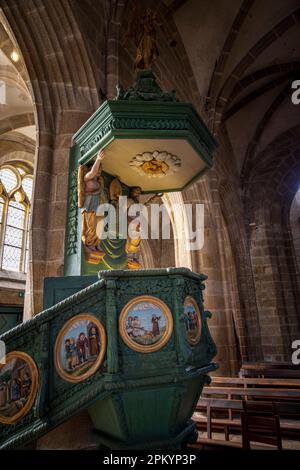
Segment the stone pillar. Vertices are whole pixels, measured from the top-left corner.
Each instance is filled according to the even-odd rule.
[[[57,120],[56,136],[40,131],[37,153],[37,162],[36,166],[32,217],[31,240],[29,268],[29,279],[27,285],[25,304],[25,319],[29,319],[33,315],[39,313],[43,307],[43,283],[45,277],[58,276],[63,275],[65,232],[66,222],[69,155],[72,144],[72,136],[89,117],[90,113],[73,110],[68,110],[59,113]]]
[[[190,252],[191,263],[192,271],[201,272],[208,276],[208,280],[205,282],[206,288],[204,292],[204,304],[206,309],[212,312],[212,318],[209,322],[210,331],[214,340],[217,345],[218,353],[216,359],[220,366],[216,374],[228,375],[236,373],[238,369],[237,358],[237,346],[234,330],[232,309],[234,308],[233,298],[226,297],[226,291],[227,281],[223,263],[223,256],[220,250],[219,241],[220,233],[217,220],[219,216],[219,211],[218,204],[214,204],[214,200],[212,196],[213,173],[210,169],[210,173],[195,184],[183,192],[183,198],[184,202],[196,204],[201,203],[205,205],[204,226],[204,245],[202,249]]]

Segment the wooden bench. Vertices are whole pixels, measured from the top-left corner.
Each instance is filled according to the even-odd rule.
[[[196,442],[191,444],[187,444],[189,449],[201,450],[206,448],[206,446],[210,448],[210,449],[215,448],[221,449],[225,448],[229,448],[242,449],[242,444],[238,442],[234,442],[228,441],[209,438],[201,438]]]
[[[225,386],[251,388],[252,387],[261,387],[265,388],[269,387],[276,388],[300,388],[300,379],[285,379],[263,378],[256,378],[234,377],[218,377],[212,377],[211,386],[223,387]]]
[[[267,378],[272,378],[279,379],[277,378],[286,379],[291,379],[293,378],[300,379],[300,370],[292,370],[272,369],[260,369],[256,371],[252,370],[241,372],[239,373],[241,373],[243,377],[252,378],[258,377]]]
[[[220,450],[229,450],[233,449],[242,450],[242,442],[224,441],[226,440],[203,438],[201,437],[196,443],[188,444],[188,449],[202,450],[207,448],[211,450],[215,449]],[[255,444],[251,446],[251,450],[273,450],[274,448],[270,446],[255,443]]]
[[[241,421],[240,414],[243,409],[243,404],[242,400],[211,398],[201,398],[196,407],[196,412],[193,417],[199,430],[207,429],[207,438],[212,439],[212,430],[223,430],[225,434],[225,440],[228,441],[230,429],[241,431]],[[283,434],[295,434],[300,437],[300,403],[290,402],[273,402],[280,417],[280,428]],[[212,416],[212,412],[226,412],[227,416],[226,418],[217,418]],[[258,404],[270,404],[270,402],[259,401]],[[202,413],[206,411],[206,416],[200,416],[196,413]]]
[[[281,440],[281,436],[279,424],[279,418],[276,414],[276,405],[269,402],[247,402],[238,400],[238,406],[233,407],[240,409],[242,420],[242,442],[233,442],[228,440],[212,439],[211,434],[206,438],[201,438],[194,444],[189,445],[190,448],[195,449],[204,449],[207,447],[211,449],[250,449],[250,441],[256,441],[251,444],[251,449],[260,450],[273,450],[275,444],[279,450],[282,448]],[[250,413],[247,413],[247,409],[250,404]]]
[[[239,373],[239,377],[244,377],[253,378],[257,377],[274,378],[289,379],[296,378],[300,379],[300,367],[292,364],[278,363],[268,363],[262,362],[260,363],[243,363]]]
[[[243,362],[241,368],[242,369],[249,369],[247,370],[254,369],[252,370],[262,368],[267,369],[283,369],[288,370],[292,369],[299,370],[299,365],[296,365],[292,363],[280,362],[270,362],[260,361],[258,362]]]
[[[233,397],[236,397],[248,399],[248,398],[255,399],[262,399],[270,401],[277,401],[282,400],[286,401],[295,400],[300,400],[300,389],[294,389],[286,388],[288,389],[274,388],[265,388],[261,387],[257,388],[226,387],[221,387],[207,386],[203,388],[202,395],[204,397],[210,397],[210,398],[222,396],[225,398],[230,399]]]
[[[283,435],[293,434],[293,437],[300,438],[300,380],[296,378],[282,378],[236,377],[217,377],[212,377],[212,383],[208,386],[204,387],[202,397],[199,402],[194,417],[198,430],[206,430],[207,434],[207,438],[200,438],[198,445],[207,446],[220,446],[229,448],[233,447],[241,448],[242,444],[229,441],[229,437],[230,431],[242,433],[241,415],[243,408],[243,399],[247,400],[251,403],[267,404],[274,403],[280,417],[280,429]],[[225,436],[225,440],[216,440],[212,438],[212,431],[224,431]],[[206,412],[206,416],[202,413]]]
[[[282,450],[282,439],[280,425],[280,418],[274,403],[264,403],[260,402],[243,400],[243,409],[241,413],[242,437],[242,445],[244,450],[250,450],[254,442],[268,444],[274,446],[279,450]]]

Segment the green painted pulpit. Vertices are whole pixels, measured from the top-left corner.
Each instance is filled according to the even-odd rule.
[[[116,100],[106,101],[75,135],[71,151],[65,253],[65,273],[64,277],[44,279],[44,310],[32,319],[8,331],[0,337],[7,347],[6,364],[0,367],[0,448],[23,447],[83,410],[89,411],[99,448],[120,449],[177,449],[196,438],[196,428],[191,418],[204,385],[210,382],[208,373],[218,367],[213,361],[217,348],[209,332],[208,321],[211,315],[204,307],[203,295],[205,275],[191,272],[188,268],[136,269],[138,263],[132,256],[139,244],[132,237],[122,238],[118,228],[105,239],[101,235],[106,231],[107,221],[98,208],[103,204],[110,204],[117,210],[124,195],[136,203],[140,194],[155,194],[184,189],[211,167],[215,141],[191,104],[177,102],[174,92],[166,93],[160,89],[152,72],[147,70],[138,73],[136,85],[126,91],[119,87]],[[105,148],[105,157],[98,151]]]
[[[103,203],[115,204],[120,195],[130,198],[132,188],[139,186],[142,193],[151,195],[174,191],[180,191],[186,188],[199,178],[212,166],[213,153],[217,145],[215,140],[191,103],[183,103],[176,100],[175,92],[167,93],[161,90],[151,69],[138,72],[135,86],[126,91],[119,87],[116,99],[105,101],[102,105],[77,132],[74,136],[74,143],[70,156],[70,169],[65,254],[65,275],[96,275],[99,270],[110,269],[127,269],[128,265],[127,249],[128,244],[117,239],[94,240],[98,238],[96,234],[87,241],[83,232],[90,231],[87,220],[90,209],[80,202],[85,184],[81,177],[86,172],[90,170],[100,149],[105,149],[105,157],[101,163],[101,174],[98,178],[100,195],[99,199]],[[101,220],[97,224],[101,231]]]
[[[188,268],[166,268],[168,269],[104,271],[99,273],[99,280],[79,276],[46,279],[45,286],[47,308],[37,316],[2,335],[1,340],[5,341],[8,354],[7,369],[0,375],[2,382],[9,382],[9,372],[16,378],[19,370],[27,371],[32,380],[31,390],[26,399],[20,395],[19,400],[11,399],[7,406],[0,408],[0,448],[19,448],[43,435],[84,409],[89,411],[100,447],[115,449],[178,448],[185,442],[194,437],[195,427],[191,417],[204,385],[210,382],[208,373],[217,367],[212,361],[217,350],[210,335],[207,320],[211,314],[203,306],[204,275],[192,273]],[[72,367],[66,355],[66,340],[82,333],[88,338],[89,357]],[[147,313],[161,317],[159,323],[160,333],[152,336],[154,328],[150,326],[147,334],[132,334],[147,325]],[[142,325],[132,325],[132,332],[127,325],[129,316],[140,316]],[[99,332],[99,341],[91,341]],[[92,351],[93,343],[96,351]]]

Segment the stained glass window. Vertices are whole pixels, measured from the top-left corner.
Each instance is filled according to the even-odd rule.
[[[8,193],[17,186],[18,182],[16,173],[11,170],[8,168],[2,168],[0,171],[0,177],[3,185],[5,189]]]
[[[29,200],[30,201],[31,201],[33,185],[33,181],[31,177],[27,177],[25,176],[22,181],[22,185],[23,189],[27,196]]]
[[[4,203],[4,199],[2,198],[0,198],[0,224],[2,223],[3,209]]]
[[[25,175],[26,172],[25,171],[22,167],[16,166],[18,167],[16,167],[18,171],[22,176]]]
[[[19,165],[5,164],[0,169],[0,190],[2,188],[0,200],[0,268],[13,271],[27,272],[29,239],[28,234],[30,207],[30,203],[32,195],[32,189],[33,183],[32,174],[29,168],[24,165]]]
[[[4,200],[1,196],[0,199],[0,234],[1,236],[2,228],[2,224],[3,212],[4,204]]]

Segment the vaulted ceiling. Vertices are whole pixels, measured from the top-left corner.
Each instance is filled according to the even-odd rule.
[[[15,155],[20,157],[20,153],[16,154],[16,152],[21,152],[33,155],[35,150],[36,132],[33,103],[30,93],[19,71],[20,67],[24,67],[22,56],[17,46],[12,39],[7,33],[3,22],[0,23],[0,87],[0,155],[1,161],[7,160],[6,156],[13,159]]]
[[[227,131],[232,148],[236,169],[243,181],[254,178],[259,157],[270,151],[272,144],[287,135],[290,137],[289,151],[292,146],[293,129],[300,124],[300,107],[292,104],[291,97],[292,93],[291,84],[295,79],[300,79],[300,0],[230,0],[188,0],[182,1],[165,2],[169,8],[173,8],[173,16],[190,60],[200,94],[206,100],[210,115],[210,122],[216,134],[221,127]],[[280,160],[275,157],[277,147],[273,145],[274,161],[266,160],[269,172],[275,171]],[[298,144],[298,139],[294,139],[294,151]]]
[[[163,30],[168,31],[174,24],[181,42],[169,47],[168,40],[159,44],[160,54],[157,62],[161,64],[162,72],[168,65],[169,56],[177,57],[172,63],[178,65],[185,49],[190,66],[194,76],[194,81],[177,81],[177,88],[188,87],[190,95],[204,103],[207,114],[206,119],[216,136],[221,131],[227,135],[232,151],[231,169],[241,180],[242,185],[264,174],[271,179],[287,160],[291,159],[296,177],[298,173],[297,160],[298,142],[295,129],[300,125],[300,107],[291,103],[291,82],[300,78],[300,0],[167,0],[161,1],[143,0],[142,6],[160,9],[163,15]],[[92,0],[56,0],[52,3],[58,10],[64,6],[64,10],[74,13],[84,44],[88,46],[98,88],[107,92],[110,78],[119,71],[105,70],[112,64],[117,33],[114,38],[109,38],[109,29],[118,28],[128,21],[127,15],[133,5],[131,0],[120,2],[116,0],[99,0],[99,9]],[[9,55],[0,54],[0,72],[7,77],[7,103],[1,106],[0,130],[2,139],[20,141],[20,136],[24,135],[24,141],[32,144],[35,133],[32,104],[29,93]],[[40,15],[48,14],[47,21],[58,22],[47,1],[41,9],[40,2],[34,1]],[[77,77],[75,55],[68,56],[67,50],[60,51],[72,72],[71,76]],[[22,1],[18,7],[30,14],[29,2]],[[287,139],[289,143],[283,152],[281,142]],[[1,0],[4,6],[11,5],[7,0]],[[36,44],[42,56],[42,44]],[[113,22],[114,8],[118,19]],[[122,39],[118,48],[125,49]],[[8,47],[5,39],[3,43],[7,50],[15,44]],[[181,67],[186,68],[186,61],[182,60]],[[158,38],[161,42],[163,37],[159,31]],[[261,158],[268,154],[270,158]]]

